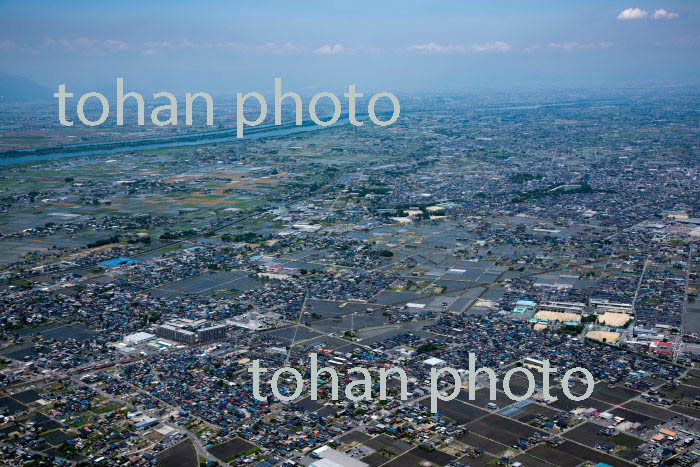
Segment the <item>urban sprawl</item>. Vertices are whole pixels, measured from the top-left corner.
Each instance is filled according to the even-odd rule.
[[[0,110],[2,154],[0,169],[0,464],[11,465],[199,466],[205,465],[345,467],[388,466],[575,466],[696,465],[700,462],[700,254],[699,90],[679,87],[659,89],[401,96],[401,117],[389,127],[342,125],[300,131],[260,126],[254,137],[238,140],[228,124],[203,136],[177,128],[138,125],[129,111],[122,127],[110,119],[98,128],[54,126],[56,104],[8,104]],[[318,376],[317,397],[311,398],[309,353],[317,355],[319,367],[333,369],[338,385],[373,397],[334,398],[331,371]],[[254,360],[271,371],[260,381],[261,400],[254,398],[250,367]],[[431,376],[448,367],[463,376],[457,388],[447,371],[435,383],[437,411],[431,411]],[[468,381],[470,353],[487,371]],[[291,371],[278,376],[272,393],[271,373],[286,366],[302,375],[301,387]],[[590,396],[578,402],[589,386],[577,367],[589,370],[593,379]],[[394,371],[381,389],[379,372],[402,367],[406,378]],[[546,398],[542,371],[546,361],[553,367]],[[349,370],[360,367],[372,377],[367,389],[363,373]],[[146,138],[152,148],[132,148]],[[535,377],[533,392],[524,369]],[[493,398],[488,380],[497,380]]]

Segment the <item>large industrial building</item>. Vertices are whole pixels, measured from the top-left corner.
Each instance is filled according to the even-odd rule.
[[[204,320],[177,319],[169,321],[164,324],[157,327],[156,332],[157,336],[169,340],[189,345],[193,345],[204,344],[226,338],[227,332],[227,326],[223,324],[211,326]]]
[[[317,459],[310,464],[310,467],[368,467],[369,464],[354,458],[346,454],[336,450],[328,446],[323,446],[311,452],[311,457]]]

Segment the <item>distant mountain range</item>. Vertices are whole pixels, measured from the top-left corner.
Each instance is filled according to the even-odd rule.
[[[0,72],[0,102],[5,101],[20,101],[38,99],[50,99],[53,97],[50,89],[39,84],[27,78]]]

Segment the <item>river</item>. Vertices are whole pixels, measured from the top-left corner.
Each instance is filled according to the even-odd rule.
[[[302,126],[283,126],[269,125],[257,128],[248,128],[248,132],[244,138],[237,138],[235,128],[190,135],[170,136],[131,141],[85,144],[56,148],[56,152],[46,152],[46,150],[21,150],[11,155],[0,156],[0,166],[6,166],[72,157],[102,155],[135,152],[133,151],[151,150],[207,144],[285,136],[305,132],[315,131],[347,125],[350,120],[346,117],[342,117],[335,124],[328,126],[320,126],[306,123]],[[369,118],[365,115],[358,115],[357,120],[364,120]],[[98,147],[110,145],[116,146],[101,149]]]
[[[315,131],[342,126],[349,124],[349,118],[345,114],[335,124],[328,126],[319,126],[306,119],[301,127],[289,123],[279,126],[271,124],[255,127],[247,127],[245,138],[237,138],[235,128],[217,130],[196,134],[159,137],[128,141],[123,141],[87,143],[58,147],[53,149],[28,149],[15,151],[10,154],[0,154],[0,167],[21,164],[57,159],[84,156],[114,154],[176,147],[195,146],[205,144],[247,140],[283,136],[305,132]],[[588,105],[596,101],[584,100],[580,101],[544,103],[544,104],[497,106],[468,110],[475,111],[532,110],[544,107]],[[357,114],[357,120],[368,120],[368,114]],[[387,115],[389,112],[377,112],[377,116]],[[599,102],[613,102],[607,99]]]

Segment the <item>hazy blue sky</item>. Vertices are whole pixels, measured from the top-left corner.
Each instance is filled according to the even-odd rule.
[[[633,83],[697,83],[700,69],[700,0],[500,0],[244,1],[234,0],[203,2],[166,1],[4,1],[0,0],[0,71],[26,76],[54,88],[60,81],[72,86],[101,88],[118,76],[127,78],[127,86],[145,90],[204,90],[215,92],[271,88],[273,76],[281,76],[290,87],[334,90],[354,81],[361,89],[434,90],[521,84],[596,85]]]

